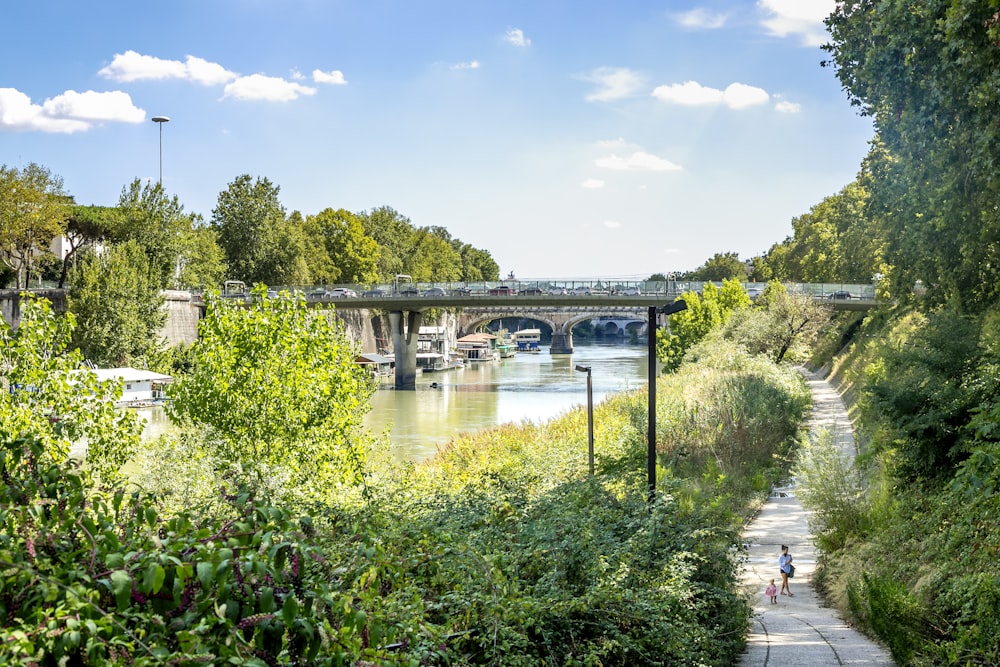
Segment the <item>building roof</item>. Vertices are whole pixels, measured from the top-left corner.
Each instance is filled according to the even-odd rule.
[[[141,382],[145,381],[166,383],[174,381],[171,376],[146,369],[138,369],[127,367],[118,367],[120,368],[92,369],[93,372],[101,382],[111,379],[119,379],[125,382]]]
[[[382,355],[375,353],[362,353],[355,359],[358,363],[391,364],[394,360]]]
[[[487,342],[491,340],[495,340],[498,336],[486,333],[473,333],[458,339],[457,342]]]

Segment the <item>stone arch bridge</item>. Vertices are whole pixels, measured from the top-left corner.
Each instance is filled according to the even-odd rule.
[[[528,306],[467,307],[461,311],[459,317],[459,331],[464,335],[475,331],[484,324],[497,320],[515,318],[525,318],[543,322],[552,329],[552,340],[550,350],[551,354],[573,354],[572,328],[584,321],[600,318],[603,324],[604,332],[613,335],[634,331],[639,334],[646,330],[648,322],[648,314],[646,310],[632,306],[576,306],[569,308],[564,307]]]

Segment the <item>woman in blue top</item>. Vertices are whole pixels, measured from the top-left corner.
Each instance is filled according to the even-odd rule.
[[[786,595],[793,597],[788,584],[788,577],[792,562],[792,556],[788,550],[788,546],[782,544],[781,549],[781,554],[778,560],[779,568],[782,580],[781,595]]]

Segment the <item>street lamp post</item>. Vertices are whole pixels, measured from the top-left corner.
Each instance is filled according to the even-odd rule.
[[[670,315],[686,309],[687,305],[685,301],[679,299],[662,307],[650,306],[648,312],[647,336],[648,342],[648,416],[647,439],[647,461],[648,499],[651,503],[655,499],[656,480],[656,342],[657,320],[658,314]]]
[[[151,120],[159,125],[159,183],[162,188],[162,130],[163,124],[169,122],[169,117],[163,116],[154,116]]]
[[[594,456],[593,416],[592,370],[592,366],[576,365],[575,370],[587,373],[587,396],[588,418],[588,456],[589,472],[592,477],[595,473]]]

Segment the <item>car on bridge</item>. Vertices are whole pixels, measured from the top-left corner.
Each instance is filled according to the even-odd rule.
[[[495,287],[488,290],[488,294],[491,296],[510,296],[516,294],[516,293],[510,286],[506,285],[499,285]]]
[[[326,296],[329,298],[357,298],[357,293],[353,290],[348,288],[338,287],[339,288],[334,288],[326,292]]]
[[[443,288],[439,287],[430,287],[421,294],[424,296],[434,296],[441,297],[446,296],[446,292]]]
[[[626,296],[641,296],[641,289],[637,286],[630,286],[623,289],[616,293]]]
[[[853,298],[853,295],[848,291],[842,291],[833,292],[827,295],[826,299],[841,300],[849,300]]]
[[[570,294],[575,295],[592,295],[593,292],[590,286],[578,286],[573,288],[570,292]]]
[[[362,294],[363,297],[370,298],[379,298],[387,296],[388,293],[384,290],[380,288],[374,288],[364,291]]]
[[[536,285],[527,287],[521,290],[520,294],[525,295],[542,295],[546,292],[540,287]]]
[[[551,295],[567,295],[568,293],[565,287],[553,287],[547,292]]]

